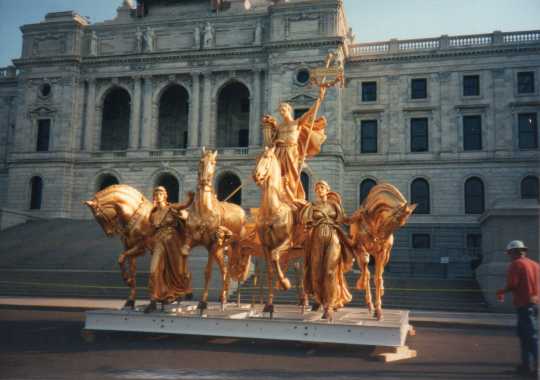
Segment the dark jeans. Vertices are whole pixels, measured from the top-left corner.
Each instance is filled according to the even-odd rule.
[[[538,357],[538,342],[536,318],[538,310],[536,305],[530,305],[526,306],[516,308],[518,317],[517,326],[517,332],[520,340],[522,365],[530,369],[530,356],[532,355],[534,359],[534,365],[537,365]]]

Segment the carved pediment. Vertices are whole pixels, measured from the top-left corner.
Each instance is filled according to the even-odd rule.
[[[49,117],[53,115],[57,112],[57,110],[53,108],[45,106],[39,106],[29,111],[30,116],[33,117]]]
[[[300,94],[293,97],[285,101],[293,105],[304,105],[309,106],[313,104],[317,99],[318,98],[308,95],[304,94]]]

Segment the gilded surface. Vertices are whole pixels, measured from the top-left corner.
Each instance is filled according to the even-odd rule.
[[[352,268],[353,256],[347,242],[345,234],[341,229],[344,217],[340,196],[336,193],[330,192],[330,188],[326,182],[321,181],[314,185],[318,200],[313,203],[308,203],[301,211],[301,220],[308,230],[308,237],[305,244],[304,292],[313,297],[316,303],[323,306],[324,311],[323,318],[332,320],[334,311],[342,307],[353,299],[348,287],[344,274]]]
[[[108,187],[95,194],[91,200],[84,202],[89,208],[107,236],[119,236],[124,246],[124,250],[120,255],[118,260],[125,283],[131,288],[126,305],[134,308],[136,296],[136,258],[146,252],[155,249],[161,252],[167,251],[171,244],[173,234],[169,228],[175,223],[166,223],[162,232],[158,222],[151,222],[151,215],[156,219],[155,205],[147,199],[137,190],[127,185],[122,184]],[[168,254],[159,253],[157,257],[163,258],[163,263],[154,265],[155,271],[168,270],[167,280],[158,280],[159,286],[168,286],[170,278],[181,278],[185,279],[190,277],[186,262],[178,258],[164,264],[170,254],[175,256],[180,251],[168,250]],[[192,291],[189,282],[184,281],[185,287],[171,291],[154,291],[155,280],[149,282],[150,294],[161,295],[169,293],[175,295],[165,297],[164,301]],[[192,200],[190,199],[184,204],[166,204],[166,194],[162,205],[168,209],[174,209],[176,214],[188,207]],[[183,231],[176,229],[174,238],[180,241]],[[155,272],[154,279],[162,274]],[[162,215],[170,218],[169,212]],[[166,236],[166,242],[159,242]],[[129,269],[126,269],[126,260],[129,264]]]
[[[373,187],[359,209],[350,218],[352,237],[356,259],[361,269],[362,273],[357,282],[357,288],[365,291],[365,301],[370,311],[374,310],[377,318],[382,318],[382,298],[384,294],[383,272],[389,261],[394,239],[393,234],[396,230],[404,225],[417,206],[409,204],[397,188],[390,184],[384,183]],[[375,306],[372,301],[370,279],[370,273],[368,265],[371,256],[375,260],[375,271],[374,277],[375,289]]]

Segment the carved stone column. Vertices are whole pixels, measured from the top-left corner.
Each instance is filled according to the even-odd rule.
[[[200,89],[200,73],[196,72],[197,73],[192,74],[192,90],[190,102],[190,120],[188,134],[188,148],[196,148],[198,145],[199,121]]]
[[[212,72],[206,72],[202,75],[204,75],[203,86],[203,93],[202,100],[203,98],[202,111],[201,136],[201,146],[210,146],[210,132],[212,127],[211,123],[212,92]]]
[[[131,110],[131,125],[129,137],[129,149],[134,150],[138,149],[139,145],[140,130],[141,112],[141,77],[137,76],[132,78],[134,82],[134,92]]]
[[[150,149],[152,142],[152,114],[153,106],[152,108],[153,89],[152,76],[145,76],[144,79],[143,104],[143,116],[141,130],[141,140],[142,142],[141,147],[144,149]]]
[[[253,73],[253,94],[251,94],[251,110],[249,132],[249,146],[251,147],[260,146],[261,125],[260,127],[261,111],[261,71],[257,69]]]
[[[88,89],[86,103],[86,119],[85,123],[83,145],[84,143],[84,150],[89,152],[93,150],[95,146],[94,145],[96,130],[96,118],[95,120],[96,110],[95,100],[96,94],[96,82],[94,78],[89,78],[87,82]]]

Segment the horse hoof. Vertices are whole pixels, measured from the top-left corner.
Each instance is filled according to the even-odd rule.
[[[135,300],[127,300],[124,305],[123,308],[124,309],[130,309],[134,310],[135,308]]]
[[[187,293],[185,296],[185,300],[188,301],[194,300],[193,299],[193,293]]]
[[[375,317],[378,321],[382,320],[383,316],[382,309],[378,309],[376,310],[375,311]]]
[[[313,311],[317,311],[320,309],[321,305],[318,303],[313,303],[311,307],[311,310]]]
[[[270,315],[270,319],[274,318],[273,317],[274,309],[274,305],[272,304],[265,304],[264,308],[263,309],[263,313],[269,313]]]
[[[156,301],[151,301],[146,307],[145,306],[144,313],[148,314],[149,313],[157,311],[157,303]]]

